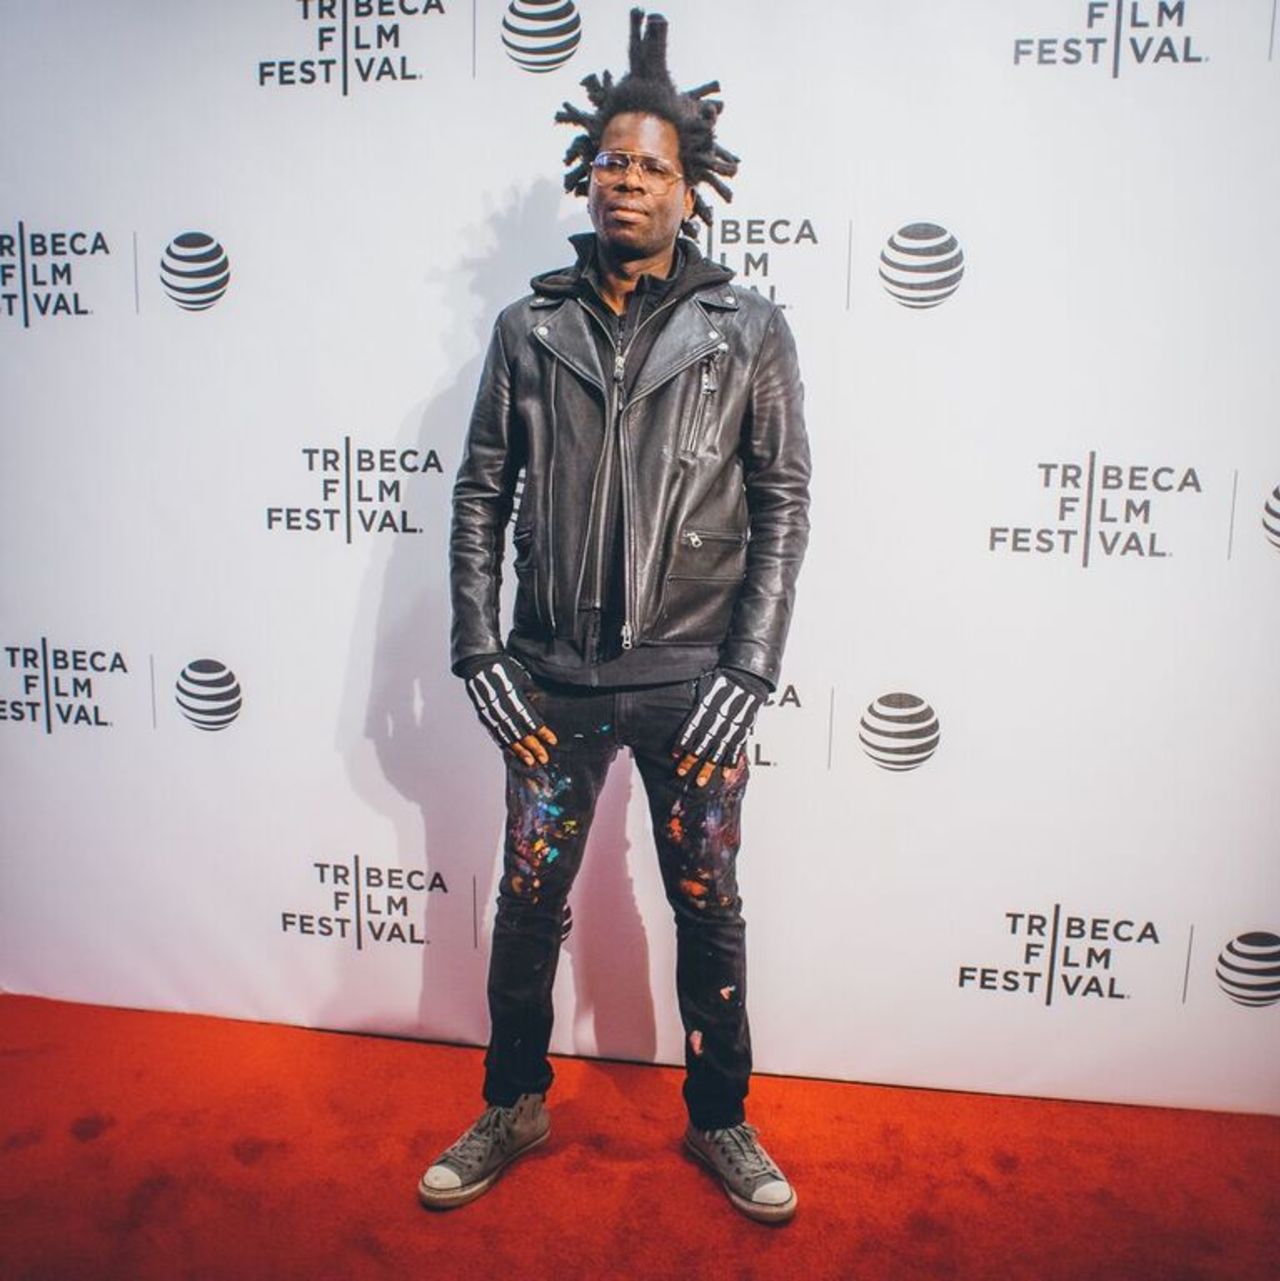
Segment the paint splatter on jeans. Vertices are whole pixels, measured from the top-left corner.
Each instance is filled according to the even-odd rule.
[[[486,1057],[485,1098],[507,1106],[523,1093],[548,1090],[553,1074],[546,1056],[552,1028],[552,995],[567,897],[579,868],[597,801],[611,763],[621,746],[630,747],[646,789],[661,874],[677,929],[677,995],[686,1043],[684,1096],[694,1125],[707,1130],[740,1123],[751,1070],[751,1043],[746,1008],[745,929],[736,879],[742,800],[749,777],[745,756],[727,778],[718,771],[705,789],[675,775],[672,743],[697,698],[697,681],[622,691],[539,689],[531,695],[561,740],[548,765],[531,769],[507,758],[507,830],[488,985],[492,1033]],[[596,850],[592,857],[616,857],[616,851]]]

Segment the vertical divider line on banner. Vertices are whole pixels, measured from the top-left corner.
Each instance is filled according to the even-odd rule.
[[[1082,557],[1082,568],[1089,568],[1089,555],[1093,518],[1093,507],[1096,457],[1096,450],[1090,450],[1088,457],[1088,469],[1086,489],[1086,507]]]
[[[1050,944],[1049,966],[1046,986],[1045,1007],[1051,1006],[1057,965],[1058,942],[1060,918],[1060,903],[1054,903]]]
[[[344,494],[344,505],[345,539],[347,545],[351,545],[352,539],[351,504],[351,440],[349,435],[345,435],[343,439],[344,449],[344,472],[343,476]]]
[[[362,950],[361,884],[359,855],[355,854],[353,858],[353,894],[355,906],[356,950]]]
[[[1231,560],[1233,549],[1234,527],[1234,521],[1236,509],[1239,469],[1235,468],[1233,472],[1233,481],[1230,510],[1227,551],[1227,559]]]
[[[1186,1004],[1189,982],[1194,934],[1194,924],[1191,924],[1189,931],[1188,946],[1184,974],[1184,979],[1181,1002],[1182,1004]]]
[[[41,645],[42,682],[44,699],[44,710],[46,734],[52,734],[51,705],[49,674],[48,645],[47,637],[41,636]]]
[[[22,219],[17,222],[18,234],[19,272],[21,284],[21,296],[23,323],[23,329],[30,328],[28,293],[28,279],[26,253],[26,242],[25,225]]]
[[[845,309],[847,313],[851,308],[852,262],[853,238],[853,220],[849,218],[847,232],[846,261],[846,286]]]
[[[349,75],[348,14],[349,0],[342,0],[342,96],[347,98],[349,91]]]

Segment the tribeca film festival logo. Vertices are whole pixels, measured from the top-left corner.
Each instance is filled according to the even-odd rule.
[[[723,217],[718,215],[710,226],[698,226],[696,238],[705,238],[705,256],[735,271],[737,277],[733,283],[753,289],[784,309],[788,305],[779,295],[775,269],[780,262],[790,262],[794,255],[820,243],[812,219],[784,217]]]
[[[767,726],[770,722],[763,712],[751,729],[748,746],[749,750],[748,761],[752,768],[762,767],[769,768],[778,764],[776,749],[771,748],[762,743],[760,733],[762,725]],[[764,708],[783,710],[802,710],[804,705],[797,687],[791,683],[779,684],[779,688],[765,699]]]
[[[448,887],[440,871],[428,876],[425,870],[363,864],[357,854],[349,863],[313,861],[312,866],[324,900],[319,911],[283,911],[280,915],[281,931],[290,935],[347,941],[360,951],[367,944],[393,944],[424,945],[427,941],[422,933],[423,899],[430,893],[448,893]]]
[[[205,658],[195,660],[187,664],[179,675],[175,688],[175,699],[184,717],[197,728],[204,731],[220,731],[237,719],[243,705],[242,689],[235,673],[219,660]]]
[[[165,249],[161,262],[160,275],[162,285],[169,298],[185,311],[206,311],[220,300],[226,292],[230,281],[230,265],[226,252],[216,239],[202,231],[187,231],[176,236]]]
[[[1117,958],[1126,950],[1146,945],[1158,946],[1161,941],[1154,922],[1131,919],[1063,914],[1060,903],[1054,905],[1051,913],[1008,911],[1003,913],[1013,953],[1012,963],[1001,965],[962,964],[958,968],[958,986],[962,989],[1040,997],[1048,1007],[1056,996],[1077,999],[1127,1000],[1131,994],[1122,990],[1115,969]]]
[[[581,20],[573,0],[511,0],[502,23],[502,42],[509,57],[525,71],[537,74],[553,71],[564,65],[573,55],[581,41]]]
[[[934,710],[925,700],[914,694],[903,692],[890,692],[880,696],[867,707],[860,722],[859,738],[867,755],[884,770],[902,772],[917,768],[932,757],[940,740],[940,722]]]
[[[355,86],[420,80],[422,76],[401,46],[406,26],[402,19],[419,19],[446,12],[442,0],[295,0],[296,12],[308,31],[309,45],[303,56],[261,59],[256,66],[258,87],[290,88],[322,85],[338,89],[345,98]],[[420,28],[422,23],[414,21],[409,29]]]
[[[340,534],[349,545],[357,534],[416,534],[421,532],[407,504],[406,482],[428,474],[443,475],[442,465],[435,449],[355,447],[350,437],[343,437],[342,447],[307,446],[302,448],[306,471],[313,481],[316,503],[308,506],[284,505],[266,507],[266,522],[268,531]]]
[[[1099,463],[1096,451],[1090,451],[1085,463],[1044,462],[1036,464],[1042,490],[1053,505],[1049,521],[1041,525],[991,525],[988,535],[989,552],[1030,553],[1079,557],[1083,567],[1089,567],[1091,556],[1097,553],[1108,559],[1166,559],[1172,552],[1161,543],[1158,529],[1153,524],[1153,500],[1165,504],[1183,495],[1203,493],[1195,467],[1167,465],[1128,465]]]
[[[1119,77],[1121,66],[1190,65],[1209,61],[1195,49],[1192,35],[1185,31],[1187,0],[1091,0],[1083,6],[1084,31],[1066,35],[1017,37],[1013,43],[1014,66],[1092,66],[1109,68],[1112,78]]]
[[[927,309],[937,306],[956,292],[964,273],[964,255],[955,237],[943,227],[932,223],[922,222],[905,225],[890,237],[881,253],[879,274],[888,294],[904,306],[913,309]]]
[[[81,278],[83,268],[95,259],[109,257],[110,249],[104,232],[100,230],[32,230],[20,219],[12,231],[0,230],[0,316],[19,321],[24,329],[43,319],[85,317],[93,314],[82,293]]]
[[[112,649],[66,648],[52,644],[43,636],[37,645],[5,645],[3,651],[9,682],[8,697],[0,697],[0,721],[27,724],[48,734],[64,728],[107,728],[113,723],[104,713],[101,700],[101,686],[113,676],[129,674],[123,654]]]
[[[1253,1009],[1280,1003],[1280,936],[1268,931],[1252,931],[1241,934],[1227,944],[1218,956],[1215,973],[1221,990],[1236,1003]]]

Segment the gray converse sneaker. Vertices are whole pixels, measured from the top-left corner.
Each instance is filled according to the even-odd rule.
[[[471,1127],[429,1167],[420,1180],[418,1191],[421,1202],[430,1209],[445,1209],[463,1205],[479,1196],[491,1186],[510,1162],[549,1137],[550,1119],[541,1094],[524,1094],[510,1107],[490,1106]]]
[[[686,1146],[719,1177],[731,1202],[748,1217],[765,1222],[782,1222],[791,1218],[797,1206],[797,1194],[757,1139],[755,1129],[744,1123],[726,1129],[703,1131],[689,1127],[685,1135]]]

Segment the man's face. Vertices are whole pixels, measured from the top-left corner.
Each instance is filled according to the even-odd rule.
[[[633,165],[615,185],[605,186],[593,173],[588,194],[588,206],[593,228],[615,258],[625,261],[655,256],[670,249],[678,235],[681,222],[692,216],[693,192],[683,179],[674,183],[668,191],[660,193],[647,189],[638,167]],[[602,136],[600,151],[615,150],[660,157],[681,173],[678,134],[672,123],[651,114],[628,112],[612,117]]]

